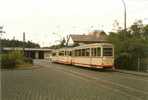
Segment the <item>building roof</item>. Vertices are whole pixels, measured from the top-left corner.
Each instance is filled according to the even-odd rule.
[[[73,41],[75,42],[82,43],[80,42],[85,43],[93,43],[106,42],[106,36],[99,36],[99,37],[95,35],[70,35]]]
[[[53,49],[49,49],[37,48],[24,48],[25,51],[51,51]],[[18,50],[23,50],[23,48],[17,47],[4,47],[1,49],[5,51]]]

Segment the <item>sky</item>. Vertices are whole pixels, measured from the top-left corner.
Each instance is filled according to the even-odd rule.
[[[39,43],[42,47],[57,44],[62,37],[71,34],[86,34],[91,31],[96,30],[103,30],[107,32],[113,31],[113,24],[116,19],[118,21],[120,26],[123,27],[124,11],[122,0],[0,0],[0,26],[3,26],[3,30],[7,33],[3,34],[3,38],[7,38],[12,39],[14,38],[18,40],[23,40],[23,32],[27,33],[26,34],[26,41],[30,40],[31,41],[37,43]],[[148,0],[124,0],[126,4],[127,10],[127,26],[129,26],[134,22],[139,19],[142,20],[144,24],[148,24]]]

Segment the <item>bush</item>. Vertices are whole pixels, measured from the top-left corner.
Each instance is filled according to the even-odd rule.
[[[33,63],[33,59],[31,58],[24,57],[23,61],[26,63],[28,63],[32,64]]]
[[[31,58],[28,58],[24,57],[23,53],[20,51],[13,51],[8,53],[2,54],[1,55],[1,64],[2,68],[11,68],[9,69],[13,68],[17,67],[15,66],[18,65],[26,63],[31,63],[32,65],[33,62]]]
[[[1,67],[4,68],[14,68],[16,65],[16,63],[14,59],[8,56],[10,55],[7,54],[2,54],[1,57]]]
[[[123,53],[119,55],[115,60],[115,64],[116,68],[122,69],[135,70],[133,66],[135,66],[132,61],[133,61],[133,57],[132,57],[127,53]]]

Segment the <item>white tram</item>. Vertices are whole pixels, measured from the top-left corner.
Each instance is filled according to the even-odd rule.
[[[53,63],[54,62],[66,64],[70,64],[84,67],[88,67],[101,68],[114,68],[114,49],[112,44],[108,43],[95,43],[93,44],[88,44],[84,45],[71,48],[64,48],[58,49],[53,51],[52,56],[53,54],[52,59]]]

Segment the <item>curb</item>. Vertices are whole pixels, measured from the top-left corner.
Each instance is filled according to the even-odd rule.
[[[16,70],[27,70],[38,69],[42,67],[38,65],[34,66],[36,67],[30,67],[26,68],[28,67],[20,68],[16,68]]]
[[[129,74],[141,76],[148,77],[148,73],[140,72],[130,71],[124,70],[120,70],[116,69],[115,71],[117,72]]]
[[[9,71],[18,70],[30,70],[42,68],[42,66],[37,65],[34,67],[27,67],[29,68],[25,67],[20,68],[8,69],[1,69],[0,71],[4,71],[11,70]]]

